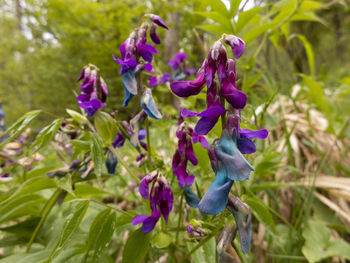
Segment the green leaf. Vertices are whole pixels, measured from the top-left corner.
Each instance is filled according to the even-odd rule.
[[[6,132],[7,133],[15,132],[9,137],[0,144],[0,147],[7,143],[7,142],[12,140],[12,139],[17,137],[19,135],[27,128],[31,121],[39,115],[41,111],[39,110],[36,110],[28,112],[19,119],[11,126],[10,126]]]
[[[226,33],[227,29],[221,25],[199,25],[201,26],[197,26],[197,28],[203,29],[203,30],[214,33],[220,35]]]
[[[150,243],[151,235],[150,233],[144,234],[141,229],[142,228],[140,228],[133,232],[132,232],[127,241],[124,248],[123,254],[122,263],[140,263],[144,258],[148,252]]]
[[[202,3],[206,5],[211,7],[212,11],[218,12],[224,16],[229,16],[229,13],[224,3],[220,0],[202,0]]]
[[[47,145],[54,137],[61,125],[62,121],[62,119],[57,119],[54,121],[49,125],[42,129],[38,135],[37,135],[35,140],[28,150],[29,151],[35,147],[37,146],[37,147],[34,152],[36,152]]]
[[[83,123],[87,122],[86,116],[85,118],[82,114],[81,114],[73,110],[67,109],[66,110],[67,112],[73,119],[74,120],[79,124],[83,124]]]
[[[72,208],[72,214],[68,215],[62,229],[59,239],[50,255],[50,259],[53,259],[58,253],[69,241],[75,233],[77,230],[87,210],[89,205],[89,201],[87,200],[81,200],[77,201],[72,201],[72,203],[75,203]]]
[[[45,200],[43,197],[37,194],[29,194],[25,195],[22,195],[16,198],[12,199],[4,204],[0,205],[0,223],[2,223],[24,216],[39,216],[41,207]]]
[[[303,254],[307,258],[309,262],[317,262],[324,259],[331,257],[338,256],[346,259],[350,259],[350,246],[347,242],[340,238],[331,240],[331,232],[329,228],[324,224],[320,222],[316,221],[309,221],[304,229],[302,234],[305,240],[305,243],[302,249]]]
[[[94,123],[98,133],[104,140],[105,141],[105,145],[108,146],[112,144],[117,134],[117,127],[116,120],[112,118],[109,114],[106,113],[101,111],[97,111],[94,116]]]
[[[103,145],[102,140],[98,134],[91,134],[91,140],[92,142],[90,150],[91,150],[91,157],[93,161],[94,165],[94,170],[97,177],[100,177],[102,173],[102,170],[104,162]]]
[[[216,262],[216,244],[215,237],[213,237],[206,242],[191,255],[192,261],[195,263],[209,263]],[[187,242],[187,245],[190,251],[191,250],[198,244],[195,243]]]
[[[297,35],[297,39],[298,37],[302,42],[304,46],[306,53],[309,65],[311,76],[314,76],[315,74],[314,56],[314,54],[312,46],[306,38],[305,36],[301,35]]]
[[[247,78],[246,83],[244,86],[244,89],[248,89],[256,84],[258,80],[262,77],[263,73],[261,73],[263,72],[259,73],[251,77]]]
[[[236,32],[238,33],[254,18],[262,8],[263,7],[256,7],[249,10],[242,12],[238,15],[238,19],[236,25]]]
[[[263,201],[255,197],[247,197],[249,198],[244,198],[244,202],[251,208],[254,215],[258,220],[259,221],[267,226],[273,231],[275,231],[275,223],[271,214],[268,208]]]
[[[54,180],[45,176],[37,176],[29,179],[22,184],[11,196],[0,203],[0,207],[4,206],[5,203],[12,201],[19,197],[19,196],[28,194],[32,194],[41,190],[53,188],[57,186]]]
[[[157,233],[152,239],[151,243],[153,247],[158,248],[164,248],[168,247],[171,243],[172,241],[172,237],[168,234],[161,232],[159,233]]]
[[[323,5],[323,3],[318,1],[307,0],[303,0],[301,3],[299,8],[306,11],[307,10],[311,10],[321,8]]]
[[[235,16],[239,8],[241,1],[242,0],[230,0],[230,8],[229,12],[232,19]]]
[[[267,23],[267,24],[260,25],[255,27],[251,29],[245,34],[243,38],[246,44],[247,45],[257,38],[259,36],[264,33],[272,27],[272,25],[271,23]]]
[[[227,18],[216,12],[196,12],[196,14],[198,14],[206,18],[208,18],[218,23],[224,28],[228,31],[225,33],[233,33],[233,30],[232,25],[230,19]]]
[[[92,261],[97,263],[96,259],[108,246],[112,238],[113,234],[115,230],[115,224],[116,216],[115,212],[108,208],[98,214],[95,218],[90,228],[87,243],[87,257],[90,249],[93,251],[92,256]]]

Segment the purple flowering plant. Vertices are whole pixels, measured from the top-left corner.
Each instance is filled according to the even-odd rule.
[[[123,107],[127,111],[130,100],[138,96],[140,100],[140,110],[128,120],[121,119],[119,112],[106,113],[107,99],[111,94],[99,68],[92,64],[84,66],[78,78],[80,94],[76,97],[81,113],[68,109],[69,118],[59,118],[41,130],[29,151],[35,152],[52,143],[63,165],[45,173],[42,185],[57,185],[57,191],[53,193],[45,211],[49,214],[56,201],[60,204],[68,202],[69,198],[84,197],[83,182],[91,188],[97,185],[102,191],[95,195],[102,195],[101,202],[94,198],[77,200],[78,204],[72,204],[73,219],[67,223],[67,229],[78,229],[71,225],[83,218],[91,202],[99,207],[99,213],[92,225],[89,234],[90,239],[100,239],[113,234],[114,229],[126,225],[126,230],[132,232],[124,248],[129,250],[134,239],[143,240],[148,251],[149,243],[155,248],[169,248],[170,254],[184,253],[183,261],[193,253],[194,248],[187,253],[186,242],[201,242],[218,237],[217,258],[220,259],[238,230],[242,253],[248,253],[252,237],[252,216],[250,207],[233,194],[233,186],[239,182],[248,180],[254,169],[248,161],[246,155],[256,152],[255,139],[265,139],[268,135],[267,129],[251,130],[241,124],[242,112],[247,104],[247,96],[237,84],[236,60],[242,56],[245,46],[244,40],[232,35],[224,35],[212,46],[193,80],[188,80],[196,70],[188,67],[187,55],[181,50],[168,64],[175,73],[156,74],[153,64],[158,52],[154,45],[159,45],[161,41],[156,29],[168,29],[163,20],[155,14],[146,14],[120,47],[120,57],[113,55],[113,59],[119,66],[124,94]],[[184,98],[201,94],[206,95],[205,108],[200,113],[182,107],[180,116],[164,118],[153,98],[153,90],[160,84],[168,83],[174,95]],[[0,175],[0,182],[5,183],[13,179],[7,167]],[[221,137],[216,139],[211,131],[221,118]],[[37,230],[27,245],[29,251],[38,234]],[[231,49],[235,59],[230,59],[225,44]],[[172,131],[175,123],[174,119],[179,119],[176,130]],[[157,146],[166,144],[167,152]],[[36,117],[41,111],[37,111],[28,116]],[[87,259],[91,253],[88,249],[84,254]],[[162,130],[170,131],[162,138]],[[94,246],[90,241],[87,245],[89,249]],[[200,119],[193,125],[194,118]],[[148,43],[148,35],[153,43]],[[108,187],[109,192],[102,190]],[[38,229],[43,226],[39,222]]]

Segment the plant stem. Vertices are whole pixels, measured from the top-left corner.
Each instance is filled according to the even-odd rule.
[[[149,119],[147,116],[145,120],[146,129],[147,145],[147,159],[149,171],[151,171],[152,167],[151,150],[150,138],[149,127]]]
[[[180,262],[181,263],[185,262],[188,257],[192,254],[198,249],[202,246],[214,236],[215,236],[216,232],[212,232],[212,233],[203,239],[188,253],[184,256]]]
[[[180,229],[181,222],[182,218],[183,209],[182,208],[184,195],[182,191],[179,207],[179,215],[177,228]],[[176,233],[176,240],[175,244],[179,245],[178,244],[179,232],[178,230]]]
[[[31,246],[35,239],[40,229],[47,217],[54,205],[59,195],[61,194],[62,190],[60,189],[56,189],[56,190],[44,207],[42,211],[42,216],[31,237],[27,245],[26,253],[27,252],[29,252],[31,248]]]

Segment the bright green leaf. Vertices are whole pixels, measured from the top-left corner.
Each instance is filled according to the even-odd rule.
[[[141,229],[142,228],[140,228],[133,232],[132,232],[127,241],[124,248],[123,254],[122,263],[140,263],[144,258],[148,252],[150,243],[151,235],[150,233],[144,234]]]

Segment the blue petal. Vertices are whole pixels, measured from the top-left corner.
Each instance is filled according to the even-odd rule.
[[[138,85],[135,74],[133,70],[130,70],[126,72],[122,79],[123,84],[124,88],[128,90],[128,92],[132,94],[133,95],[137,95],[138,89]]]
[[[252,236],[251,216],[251,212],[249,207],[239,201],[239,203],[235,201],[235,208],[228,206],[229,209],[233,215],[235,219],[238,229],[240,237],[241,247],[243,253],[247,253],[249,250],[251,242]]]
[[[147,88],[146,88],[141,98],[141,106],[142,108],[149,117],[156,119],[161,119],[162,117],[161,113],[158,110],[155,104],[155,102],[153,98],[151,89]]]
[[[240,137],[242,138],[237,139],[237,144],[238,148],[242,154],[250,154],[256,152],[256,147],[253,141],[252,141],[248,138],[244,137]]]
[[[184,188],[184,193],[187,204],[193,208],[197,208],[200,201],[199,197],[192,191],[190,187],[186,185]]]
[[[223,168],[226,172],[229,179],[236,181],[243,181],[249,179],[249,174],[250,176],[251,171],[254,171],[253,167],[249,164],[243,156],[238,149],[236,144],[236,140],[230,138],[226,130],[222,132],[222,136],[217,145],[215,149],[216,154]]]
[[[124,86],[124,97],[123,106],[125,107],[127,106],[134,95],[132,95]]]
[[[233,181],[228,179],[226,173],[225,169],[220,169],[217,173],[215,179],[211,185],[208,190],[199,203],[198,207],[201,212],[205,214],[215,215],[221,213],[225,208],[227,204],[228,200],[228,195],[232,185]]]

